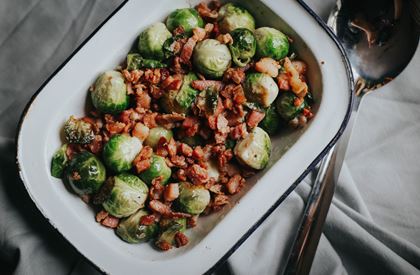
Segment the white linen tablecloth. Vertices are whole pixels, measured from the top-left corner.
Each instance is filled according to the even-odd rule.
[[[416,83],[420,73],[420,51],[419,49],[407,69],[393,82],[364,98],[355,126],[334,198],[310,274],[420,274],[420,172],[418,168],[420,161],[420,86]],[[0,4],[0,263],[0,274],[96,274],[96,270],[81,256],[55,231],[36,209],[18,178],[14,158],[14,137],[19,116],[29,98],[43,82],[103,19],[117,7],[121,0],[96,1],[90,0],[2,0]],[[274,274],[282,272],[310,187],[308,177],[239,249],[230,257],[228,266],[224,267],[223,272],[229,270],[235,274]],[[333,1],[310,0],[309,3],[324,19],[332,5]]]

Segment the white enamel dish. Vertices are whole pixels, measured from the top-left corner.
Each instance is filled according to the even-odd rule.
[[[154,22],[162,21],[173,9],[195,5],[200,1],[175,0],[125,1],[40,88],[27,106],[21,120],[17,140],[17,160],[21,178],[32,199],[45,217],[77,250],[104,272],[114,274],[201,274],[207,272],[230,255],[262,222],[284,199],[335,143],[343,131],[349,117],[352,99],[351,90],[352,78],[346,58],[336,41],[317,17],[302,3],[292,0],[240,1],[251,11],[259,25],[276,27],[293,38],[298,57],[309,64],[308,79],[316,100],[316,116],[303,131],[284,133],[273,138],[273,151],[270,166],[249,180],[245,189],[233,198],[230,206],[199,221],[198,226],[188,231],[190,242],[187,246],[164,253],[156,250],[149,244],[132,245],[122,241],[110,230],[96,224],[93,210],[65,188],[61,181],[52,177],[49,170],[52,155],[62,142],[59,134],[64,121],[72,114],[80,116],[84,115],[88,89],[100,72],[117,67],[123,59],[142,29]]]

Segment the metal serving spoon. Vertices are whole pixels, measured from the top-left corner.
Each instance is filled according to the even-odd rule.
[[[355,85],[354,89],[357,96],[353,104],[353,116],[336,146],[330,150],[319,166],[319,170],[305,208],[298,234],[294,242],[284,274],[305,274],[309,273],[329,207],[331,203],[337,178],[342,165],[355,118],[363,94],[374,90],[386,84],[398,75],[406,66],[413,56],[419,41],[419,33],[416,24],[420,19],[409,15],[409,1],[395,0],[338,0],[336,7],[331,13],[327,24],[334,32],[343,46],[349,58],[355,80]]]

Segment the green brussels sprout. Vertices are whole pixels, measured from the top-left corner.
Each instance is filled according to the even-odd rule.
[[[92,102],[95,108],[102,112],[107,113],[118,113],[124,110],[128,107],[129,102],[129,98],[127,94],[127,90],[124,78],[120,72],[114,71],[108,71],[101,74],[97,79],[94,85],[94,89],[91,93]]]
[[[150,59],[146,59],[142,58],[140,54],[136,53],[129,53],[127,56],[127,70],[136,70],[146,68],[152,68],[150,69],[159,68],[164,68],[168,65],[157,60]]]
[[[188,35],[190,35],[191,34],[193,29],[197,27],[204,27],[204,22],[197,11],[195,9],[191,8],[185,8],[181,9],[177,9],[171,13],[168,17],[166,21],[166,25],[167,27],[171,32],[178,27],[181,26]]]
[[[147,185],[136,176],[131,174],[126,173],[122,173],[113,177],[110,180],[114,181],[112,190],[109,196],[105,200],[102,204],[103,208],[109,213],[114,216],[119,218],[123,217],[127,217],[134,213],[139,209],[143,208],[148,195],[148,189]]]
[[[164,24],[160,22],[154,24],[144,31],[139,35],[138,48],[140,55],[143,57],[161,61],[164,57],[163,50],[162,48],[165,41],[172,36]]]
[[[278,97],[276,100],[275,104],[277,112],[283,120],[288,121],[289,121],[293,119],[298,116],[297,115],[301,113],[305,107],[305,103],[302,99],[302,103],[298,106],[295,106],[295,100],[298,98],[294,93],[290,92],[282,92]]]
[[[289,42],[287,36],[281,32],[273,28],[267,27],[262,27],[257,29],[254,33],[256,39],[257,45],[257,49],[256,49],[258,57],[270,57],[276,60],[279,60],[287,56],[289,49]]]
[[[183,77],[183,83],[178,92],[174,90],[164,93],[160,103],[165,112],[170,113],[174,112],[179,113],[183,113],[185,114],[189,112],[191,108],[191,106],[199,92],[191,87],[191,82],[198,79],[194,73],[189,73]]]
[[[256,126],[245,138],[239,141],[236,145],[234,149],[234,154],[239,162],[245,165],[254,169],[260,170],[265,168],[270,158],[271,152],[271,141],[269,135],[262,129]]]
[[[156,236],[158,231],[159,227],[157,223],[153,223],[149,225],[141,225],[140,222],[141,217],[145,216],[150,214],[145,210],[142,209],[128,217],[121,220],[116,230],[116,234],[123,240],[129,243],[138,243],[144,241],[148,241]]]
[[[279,115],[276,110],[276,106],[271,106],[263,111],[265,111],[265,116],[263,120],[259,123],[259,126],[263,129],[269,134],[273,134],[276,133],[279,128],[281,119]]]
[[[198,43],[194,49],[193,54],[193,63],[197,70],[204,75],[210,78],[218,78],[222,77],[225,71],[229,68],[231,61],[231,55],[228,47],[224,44],[222,44],[218,41],[214,39],[207,39]]]
[[[105,181],[106,177],[106,170],[104,166],[98,158],[93,154],[87,151],[83,151],[83,152],[76,154],[70,162],[64,172],[64,180],[70,185],[74,192],[80,195],[91,194],[97,192]]]
[[[163,45],[164,60],[165,59],[169,59],[175,55],[175,42],[181,39],[186,38],[187,38],[187,36],[184,32],[183,34],[179,34],[171,37],[166,40]]]
[[[197,108],[200,112],[203,115],[207,117],[213,115],[217,109],[219,93],[215,88],[211,87],[209,87],[198,95],[196,99],[195,104]]]
[[[54,177],[58,178],[62,178],[63,174],[64,171],[68,163],[68,158],[66,153],[68,145],[64,144],[57,150],[53,156],[51,163],[51,175]]]
[[[159,176],[162,176],[161,184],[164,185],[167,183],[171,175],[171,168],[168,167],[164,158],[158,155],[153,154],[151,159],[151,163],[150,167],[146,170],[140,173],[139,176],[146,184],[150,186],[152,182],[153,179]]]
[[[202,186],[198,185],[193,185],[187,182],[182,182],[179,186],[180,193],[178,199],[177,199],[180,210],[193,215],[202,213],[210,202],[210,194],[208,190]]]
[[[160,138],[164,137],[168,142],[173,136],[173,135],[172,131],[162,127],[156,127],[151,129],[150,128],[149,134],[145,141],[144,140],[144,144],[153,148],[156,148],[157,145],[160,139]]]
[[[95,137],[92,125],[89,123],[80,119],[75,118],[74,116],[70,116],[70,117],[66,122],[64,126],[64,130],[65,138],[69,143],[85,144],[89,144]]]
[[[228,45],[231,53],[233,62],[239,67],[243,67],[249,63],[255,54],[256,50],[256,40],[253,34],[250,30],[243,28],[237,28],[230,33],[233,39],[233,43]]]
[[[278,94],[279,89],[277,85],[273,79],[268,75],[264,73],[251,73],[246,76],[246,79],[244,85],[245,95],[249,101],[257,103],[264,107],[269,107],[276,98]]]
[[[181,232],[185,232],[187,223],[185,218],[181,218],[177,219],[173,219],[171,220],[167,219],[161,220],[160,225],[162,229],[162,230],[159,236],[156,241],[157,244],[163,242],[173,245],[175,244],[175,237],[176,233]]]
[[[228,3],[222,7],[219,11],[219,15],[218,20],[219,28],[222,33],[229,33],[234,30],[238,28],[245,28],[251,30],[249,31],[254,31],[255,27],[255,21],[253,17],[247,10],[232,3]]]
[[[121,172],[126,171],[132,168],[132,163],[135,158],[142,148],[141,142],[138,138],[129,136],[129,135],[121,134],[123,135],[115,135],[108,140],[103,149],[103,158],[106,165],[110,169],[115,172]]]

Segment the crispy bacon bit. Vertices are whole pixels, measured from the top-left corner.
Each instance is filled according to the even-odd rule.
[[[181,181],[186,181],[187,179],[186,174],[184,169],[178,169],[175,174],[177,179]]]
[[[258,72],[265,73],[269,75],[274,78],[278,76],[278,72],[281,67],[279,63],[275,60],[271,58],[265,57],[261,59],[255,64],[255,70]]]
[[[257,127],[260,122],[264,119],[266,113],[255,110],[252,110],[247,117],[246,123],[250,128],[254,128]]]
[[[182,168],[186,168],[187,164],[184,156],[175,155],[171,157],[170,160],[174,166],[176,166]]]
[[[177,150],[177,146],[175,141],[172,137],[167,143],[166,146],[167,152],[168,150],[168,154],[171,158],[172,157],[176,156]]]
[[[206,37],[210,35],[211,32],[213,32],[215,26],[213,26],[215,25],[211,23],[207,23],[204,28],[204,29],[206,33]]]
[[[182,84],[182,76],[180,75],[176,75],[172,76],[168,76],[161,84],[161,88],[167,90],[167,91],[172,90],[178,90],[181,88]]]
[[[191,215],[186,213],[178,212],[173,212],[169,206],[157,200],[151,200],[149,203],[149,207],[154,211],[160,214],[165,217],[180,218],[184,217],[187,218],[191,217]]]
[[[111,122],[106,124],[105,127],[108,132],[112,135],[118,134],[122,132],[126,126],[127,125],[121,122],[115,121],[117,122]]]
[[[180,35],[185,33],[185,31],[183,27],[181,26],[176,27],[173,31],[173,35],[175,36]]]
[[[171,249],[172,247],[172,246],[169,242],[161,240],[155,243],[156,246],[163,251],[167,251]]]
[[[142,123],[138,122],[139,123],[136,123],[133,130],[132,131],[132,136],[136,137],[140,140],[143,141],[148,137],[150,129]]]
[[[236,194],[244,184],[245,182],[244,178],[243,178],[238,174],[237,174],[232,177],[231,177],[226,185],[227,189],[230,194]]]
[[[217,194],[221,194],[222,192],[222,188],[224,187],[220,184],[215,184],[213,185],[208,188],[210,192]]]
[[[289,77],[289,84],[291,88],[292,91],[298,96],[302,98],[305,97],[308,91],[308,87],[306,83],[305,82],[301,80],[299,72],[297,70],[288,57],[287,56],[284,60],[284,67]]]
[[[197,224],[197,222],[199,215],[195,215],[187,219],[187,224],[188,228],[191,228],[196,226]]]
[[[196,117],[186,117],[182,124],[182,126],[185,131],[185,135],[189,137],[191,137],[195,135],[198,132],[199,128],[199,119]]]
[[[310,109],[306,108],[304,108],[302,113],[305,117],[309,119],[313,117],[314,116]]]
[[[96,222],[98,222],[98,223],[105,219],[108,215],[108,212],[104,211],[106,210],[102,210],[96,214]]]
[[[161,182],[163,178],[164,177],[160,176],[152,180],[151,186],[149,191],[149,195],[150,199],[156,200],[160,200],[162,197],[164,191],[164,187],[161,183]]]
[[[201,146],[197,146],[193,149],[192,156],[193,158],[197,160],[203,160],[204,156],[204,152]]]
[[[113,229],[117,227],[119,223],[119,218],[115,217],[111,215],[108,215],[105,219],[101,221],[101,225],[105,226]]]
[[[245,72],[240,68],[228,68],[224,74],[224,81],[232,81],[237,84],[241,84],[245,79]]]
[[[202,2],[197,7],[196,5],[196,9],[200,15],[202,17],[208,20],[209,21],[215,21],[218,17],[218,12],[215,10],[211,10],[206,4]]]
[[[180,153],[185,156],[187,157],[191,157],[193,153],[193,149],[188,145],[184,143],[181,143],[178,148]]]
[[[204,40],[206,36],[206,30],[202,28],[198,27],[197,27],[193,29],[193,38],[198,42]]]
[[[181,232],[177,232],[175,235],[175,241],[176,245],[178,248],[183,246],[187,245],[189,241],[187,237]]]
[[[156,118],[158,114],[159,113],[146,113],[148,114],[144,114],[143,119],[143,124],[149,128],[153,128],[157,127]]]
[[[170,114],[158,114],[156,117],[156,123],[166,128],[170,128],[168,129],[175,127],[175,125],[174,123],[182,121],[185,119],[185,115],[184,114],[172,113]]]
[[[195,80],[191,82],[191,87],[200,91],[206,90],[207,89],[211,87],[217,91],[221,91],[223,88],[223,84],[221,81],[213,80]]]
[[[219,132],[223,134],[225,134],[229,133],[230,130],[228,126],[228,120],[223,116],[225,115],[220,114],[217,116],[216,123],[216,127]]]
[[[224,34],[219,34],[216,39],[221,43],[224,44],[231,44],[233,43],[233,39],[231,35],[228,33]]]
[[[307,69],[307,64],[302,61],[294,60],[291,62],[297,71],[300,75],[304,75],[306,73]]]
[[[229,197],[227,195],[221,194],[217,194],[214,198],[212,205],[212,206],[216,211],[220,209],[221,209],[221,207],[229,203]]]
[[[136,94],[135,100],[136,104],[136,111],[141,112],[139,113],[144,113],[144,111],[150,109],[151,102],[151,98],[149,94],[143,91],[138,91]]]
[[[295,98],[293,104],[295,107],[299,107],[303,102],[304,100],[300,98]]]
[[[208,179],[208,174],[207,170],[203,168],[199,165],[197,164],[193,164],[193,165],[187,168],[186,173],[187,177],[195,184],[204,184]]]
[[[281,73],[277,78],[277,83],[279,87],[280,91],[281,90],[287,91],[290,90],[289,80],[289,76],[285,73]]]
[[[137,173],[140,173],[150,168],[151,163],[150,161],[150,157],[151,159],[153,153],[153,149],[152,148],[148,146],[144,146],[140,152],[136,157],[133,162],[133,164],[135,168]]]
[[[241,105],[246,102],[246,98],[242,87],[241,85],[237,85],[233,90],[233,98],[234,102],[238,105]]]
[[[183,47],[180,57],[182,63],[186,64],[190,64],[190,60],[195,46],[197,42],[197,41],[194,36],[189,38]]]
[[[173,59],[173,63],[171,67],[171,70],[175,73],[181,74],[185,73],[184,69],[182,67],[181,62],[181,58],[179,56],[175,56]]]
[[[157,218],[153,215],[145,215],[140,218],[139,224],[142,225],[151,225],[155,222],[155,218]]]
[[[101,152],[103,147],[102,136],[100,135],[95,135],[95,137],[93,141],[87,145],[89,150],[90,151],[94,154],[97,154]]]
[[[81,179],[81,178],[80,174],[76,171],[73,171],[71,175],[71,179],[76,181]]]
[[[168,184],[165,188],[164,195],[163,193],[164,200],[169,202],[173,201],[178,198],[179,194],[179,187],[177,183],[170,183],[172,184]]]

